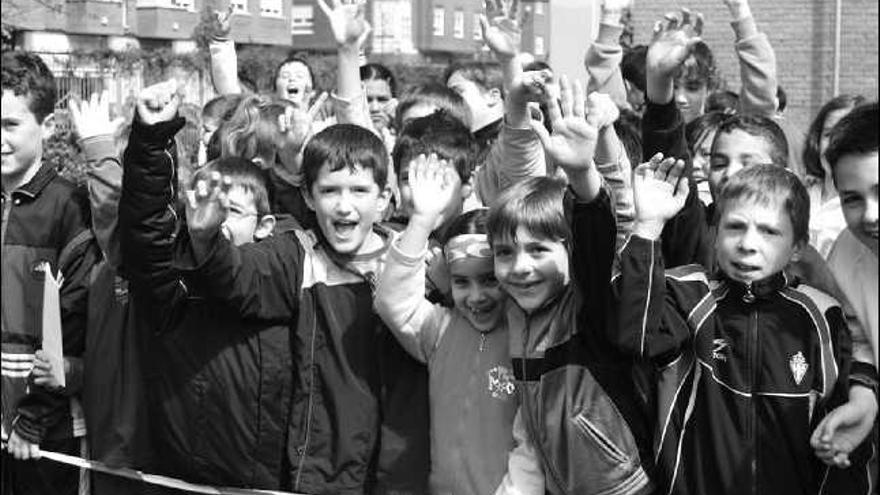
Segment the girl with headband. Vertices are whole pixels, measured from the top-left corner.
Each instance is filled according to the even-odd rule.
[[[451,282],[453,308],[431,303],[425,298],[425,272],[428,237],[439,224],[445,207],[454,200],[456,172],[448,162],[421,155],[409,165],[409,184],[413,192],[413,211],[406,229],[390,248],[386,265],[379,279],[375,299],[376,310],[407,351],[428,366],[430,377],[431,425],[431,493],[484,494],[495,492],[507,469],[508,454],[514,445],[512,429],[517,403],[510,362],[507,327],[504,315],[506,297],[495,277],[492,252],[486,234],[487,209],[472,210],[453,221],[444,233],[443,254]],[[539,470],[532,489],[523,492],[543,494],[543,480]]]

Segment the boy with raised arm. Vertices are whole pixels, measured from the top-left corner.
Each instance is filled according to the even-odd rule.
[[[789,279],[783,269],[806,246],[809,204],[806,191],[795,174],[775,165],[756,165],[733,174],[717,195],[719,223],[715,240],[718,274],[694,264],[666,271],[658,239],[665,223],[683,207],[688,192],[682,160],[654,158],[634,171],[636,218],[633,234],[621,255],[621,274],[614,284],[619,303],[618,324],[609,328],[612,340],[621,351],[652,361],[657,368],[658,408],[654,434],[660,486],[677,495],[761,493],[787,494],[824,493],[835,488],[825,484],[829,469],[815,458],[809,440],[814,427],[834,404],[841,403],[851,383],[876,385],[876,370],[850,359],[850,336],[838,303],[823,292]]]

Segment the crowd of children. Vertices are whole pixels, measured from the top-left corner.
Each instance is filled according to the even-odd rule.
[[[859,96],[838,96],[823,106],[807,133],[786,121],[773,50],[744,0],[722,0],[730,11],[742,86],[739,95],[721,87],[711,49],[701,39],[703,16],[685,9],[657,21],[650,44],[623,50],[621,16],[632,0],[603,0],[598,38],[586,50],[587,83],[570,79],[520,54],[520,4],[514,0],[486,0],[480,29],[495,62],[452,64],[440,84],[402,89],[386,66],[362,61],[362,45],[370,32],[363,1],[318,0],[339,49],[335,91],[321,94],[307,60],[292,56],[277,66],[272,94],[259,94],[238,72],[228,13],[217,13],[217,35],[210,45],[216,97],[203,107],[201,148],[194,167],[179,166],[175,137],[184,128],[183,95],[173,79],[142,90],[130,124],[111,119],[107,93],[69,102],[71,121],[89,163],[85,187],[75,186],[42,161],[43,143],[54,131],[55,79],[37,54],[4,52],[2,63],[2,495],[182,493],[153,484],[49,460],[43,452],[67,454],[201,485],[307,494],[410,495],[870,494],[877,487],[878,229],[878,106]],[[55,360],[44,338],[60,326],[63,358]],[[60,278],[57,315],[46,277]]]

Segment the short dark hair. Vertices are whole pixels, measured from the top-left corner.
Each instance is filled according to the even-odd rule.
[[[565,215],[565,183],[562,179],[554,177],[535,177],[520,181],[502,193],[491,205],[488,221],[489,240],[490,244],[503,239],[515,239],[517,229],[521,226],[538,237],[557,241],[570,241],[572,234],[570,224]]]
[[[713,91],[719,87],[720,81],[713,53],[709,47],[705,42],[699,41],[694,46],[689,57],[680,68],[676,76],[676,80],[693,81],[705,85],[708,91]],[[689,62],[693,59],[693,63]]]
[[[646,56],[648,47],[645,45],[636,45],[625,52],[621,61],[621,69],[622,77],[643,92],[646,92]]]
[[[733,91],[727,90],[717,90],[709,94],[706,100],[705,107],[705,112],[713,112],[717,111],[729,114],[738,112],[739,102],[739,95]]]
[[[712,112],[708,112],[687,123],[685,127],[685,135],[688,147],[692,156],[694,156],[697,144],[711,131],[716,132],[720,126],[730,115],[717,111]]]
[[[381,64],[375,63],[368,63],[360,67],[360,81],[377,80],[387,81],[392,96],[397,96],[397,85],[396,80],[391,70],[387,67]]]
[[[763,204],[780,201],[791,221],[793,227],[794,239],[795,243],[809,243],[809,235],[810,199],[808,192],[802,182],[793,172],[774,165],[757,165],[740,170],[732,175],[722,186],[717,198],[716,217],[716,225],[727,206],[736,201],[747,200]]]
[[[525,72],[533,71],[537,71],[548,70],[552,72],[552,68],[547,62],[538,60],[534,60],[525,65],[522,70]]]
[[[773,119],[764,116],[751,114],[733,114],[724,119],[717,130],[713,144],[713,152],[720,136],[735,130],[740,130],[750,135],[763,138],[770,146],[770,158],[775,165],[787,168],[789,164],[788,149],[788,142],[783,130]]]
[[[858,106],[845,116],[833,127],[825,155],[833,173],[839,160],[846,155],[878,153],[878,135],[880,110],[877,102]]]
[[[833,98],[823,105],[812,122],[807,132],[802,154],[802,159],[806,175],[821,179],[825,179],[825,172],[821,163],[821,145],[822,135],[826,120],[829,114],[836,111],[857,106],[865,102],[865,97],[858,95],[843,94]]]
[[[259,217],[271,214],[271,200],[269,190],[270,183],[267,172],[248,159],[235,156],[229,156],[210,161],[206,165],[195,172],[190,180],[193,187],[197,180],[209,178],[212,172],[218,172],[224,177],[229,179],[231,187],[241,187],[247,192],[253,195],[255,206]]]
[[[313,136],[303,150],[302,167],[303,184],[307,191],[310,191],[322,168],[326,164],[331,172],[346,168],[354,170],[356,166],[372,171],[374,180],[381,189],[386,188],[388,173],[388,153],[382,140],[371,131],[354,124],[336,124],[328,127]]]
[[[493,89],[497,89],[504,95],[503,74],[501,66],[496,62],[485,62],[469,61],[467,62],[457,62],[451,65],[446,69],[443,80],[447,85],[449,80],[455,73],[459,73],[463,77],[479,86],[485,91]]]
[[[37,122],[42,123],[45,118],[54,112],[57,95],[56,83],[53,75],[41,58],[36,54],[20,51],[12,51],[2,53],[2,91],[10,90],[16,96],[24,96],[28,101],[28,108],[34,115]]]
[[[469,128],[470,122],[469,112],[464,101],[461,96],[444,85],[435,83],[416,86],[403,94],[399,100],[395,114],[395,128],[400,129],[404,126],[403,115],[412,108],[420,104],[433,105],[444,111],[449,115],[459,120]]]
[[[274,71],[272,83],[273,87],[273,91],[277,91],[276,83],[282,68],[289,63],[299,63],[306,67],[310,77],[313,89],[317,89],[317,82],[315,79],[314,71],[313,69],[306,59],[296,54],[289,54],[284,60],[277,65]]]
[[[443,233],[441,242],[444,246],[451,239],[459,235],[474,234],[488,234],[488,226],[489,208],[478,208],[464,213],[453,219]]]
[[[471,176],[477,151],[477,147],[475,139],[465,124],[440,109],[433,114],[413,120],[407,124],[399,134],[392,153],[394,169],[400,179],[403,168],[412,160],[420,154],[428,155],[435,153],[440,158],[451,162],[459,176],[463,184],[468,182]]]

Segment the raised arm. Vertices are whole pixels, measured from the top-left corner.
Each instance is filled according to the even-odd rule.
[[[777,67],[775,53],[766,34],[759,32],[750,8],[748,0],[723,0],[731,15],[731,22],[735,35],[735,50],[739,60],[741,87],[739,98],[739,112],[763,115],[771,118],[775,116],[778,104],[776,96],[778,84],[777,79]]]
[[[619,41],[623,28],[621,17],[624,11],[632,7],[633,0],[603,0],[601,7],[599,30],[596,40],[590,44],[585,57],[585,66],[589,76],[587,89],[588,93],[597,92],[604,93],[610,96],[614,103],[621,108],[628,108],[627,94],[620,66],[623,56],[623,50]]]
[[[379,278],[374,301],[377,312],[404,348],[415,358],[423,362],[429,361],[451,320],[452,310],[439,305],[433,305],[425,298],[425,257],[430,234],[440,224],[443,211],[454,198],[454,171],[448,163],[441,161],[434,155],[428,158],[421,155],[408,166],[409,184],[413,193],[413,211],[406,228],[390,249],[387,263]]]
[[[134,292],[155,307],[167,307],[184,292],[178,282],[178,274],[172,267],[174,243],[178,228],[177,206],[177,174],[173,136],[184,126],[184,119],[176,115],[180,100],[174,80],[147,87],[138,95],[137,108],[124,158],[124,171],[118,209],[122,268]]]
[[[686,181],[682,177],[684,166],[683,161],[670,158],[664,160],[659,155],[638,167],[633,173],[633,184],[636,218],[631,237],[621,252],[620,273],[613,283],[617,302],[616,325],[609,325],[609,340],[622,352],[641,357],[667,360],[674,356],[690,336],[687,319],[680,313],[674,289],[675,281],[671,278],[668,285],[658,240],[666,222],[682,208],[688,193]],[[695,290],[707,290],[705,286],[700,287],[698,282],[693,282],[696,286]]]
[[[231,19],[233,8],[231,1],[227,11],[214,11],[214,34],[209,45],[212,78],[215,90],[220,95],[243,93],[238,78],[238,68],[234,42],[229,36],[231,29]]]
[[[337,122],[355,124],[374,131],[360,77],[360,55],[363,45],[371,30],[369,23],[365,19],[365,0],[357,0],[350,2],[339,0],[330,0],[330,5],[324,0],[319,0],[318,4],[328,19],[337,45],[337,90],[333,97]]]
[[[80,102],[71,98],[68,103],[71,120],[88,165],[86,172],[91,210],[92,229],[99,246],[111,265],[116,268],[120,268],[121,256],[118,229],[118,207],[122,186],[122,168],[116,146],[116,135],[123,119],[111,120],[109,110],[109,92],[105,90],[102,94],[93,93],[89,100]]]
[[[520,180],[531,177],[542,176],[547,172],[544,155],[538,136],[532,131],[530,123],[529,102],[536,101],[544,86],[550,82],[550,73],[545,71],[523,73],[519,57],[521,30],[516,2],[507,0],[499,2],[486,2],[486,13],[480,20],[484,40],[502,67],[505,92],[505,116],[499,136],[489,151],[484,164],[475,175],[476,193],[483,204],[488,205],[505,189]]]

